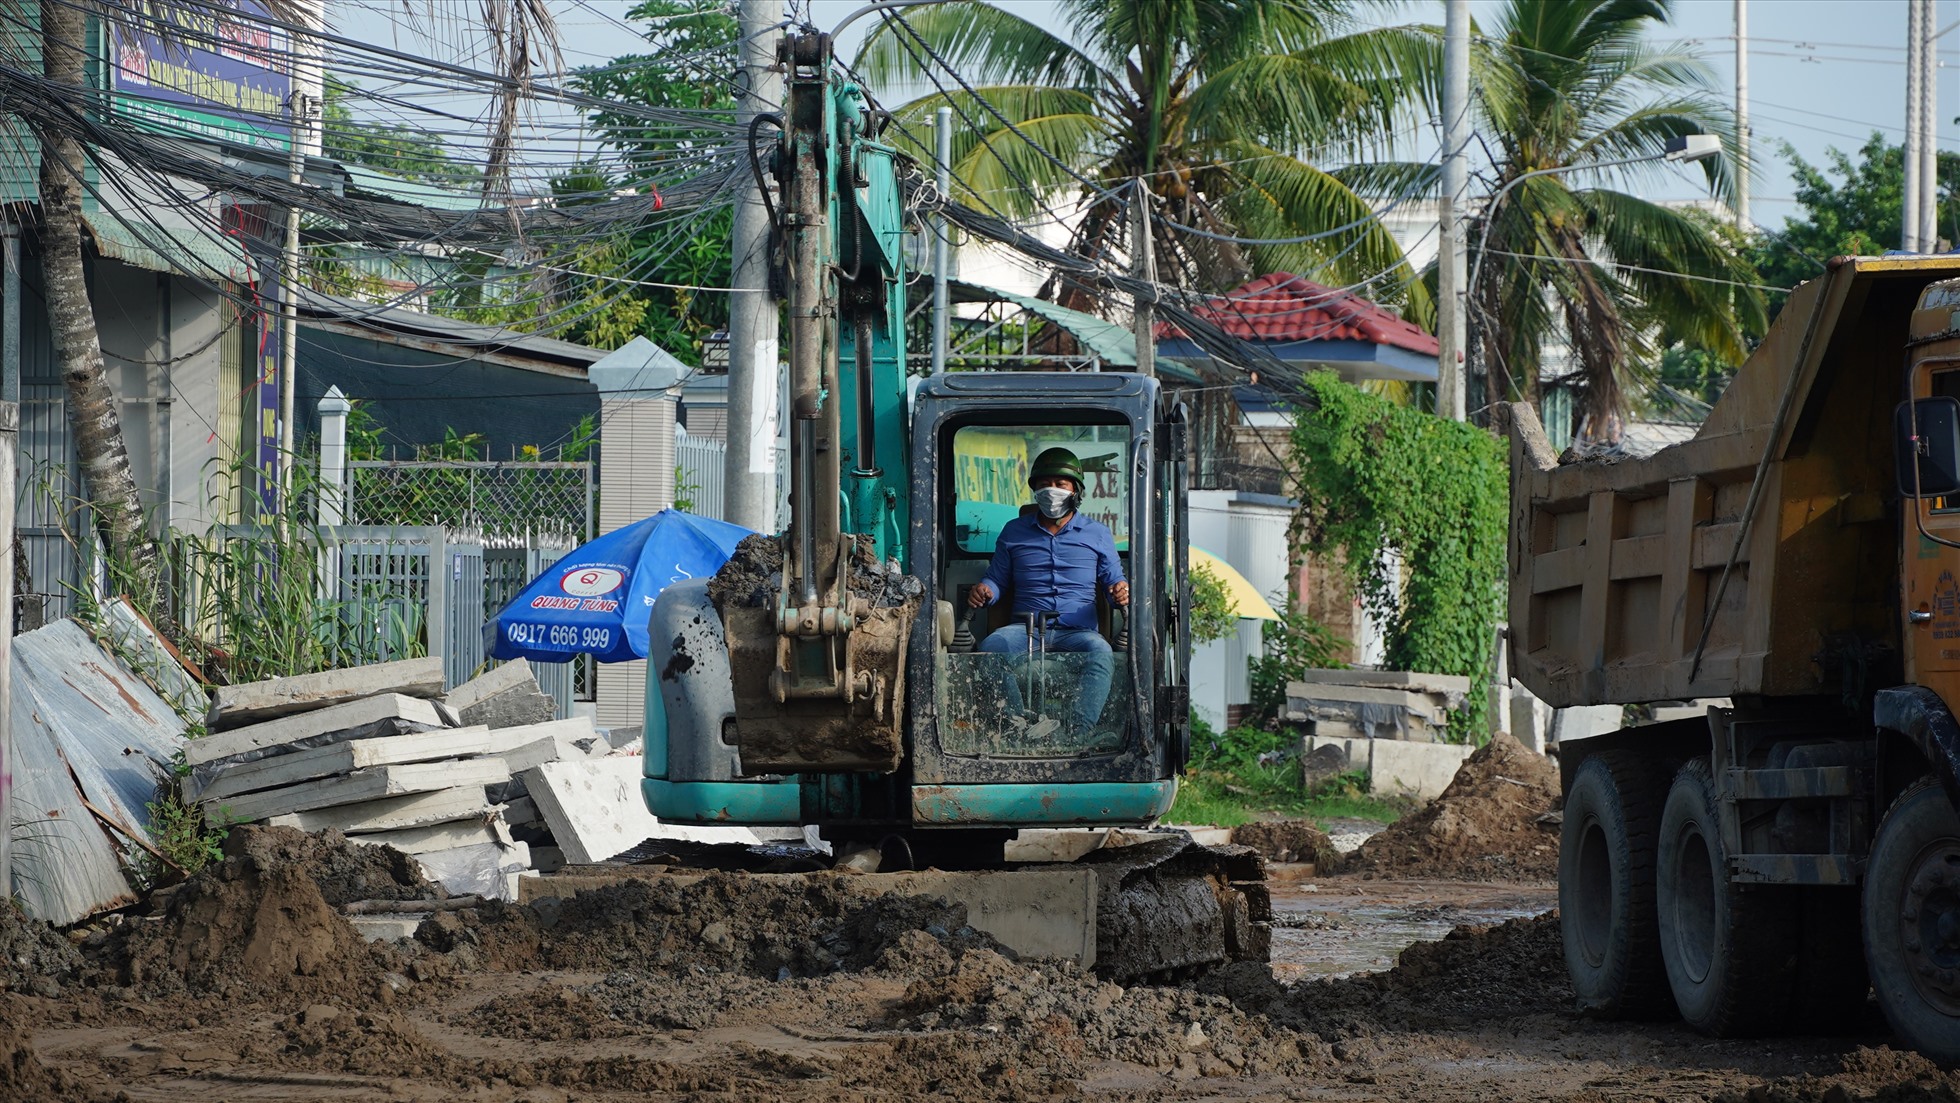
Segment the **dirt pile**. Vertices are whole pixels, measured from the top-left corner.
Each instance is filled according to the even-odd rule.
[[[1921,1103],[1950,1103],[1960,1099],[1960,1071],[1947,1071],[1920,1054],[1883,1048],[1860,1048],[1844,1056],[1838,1073],[1785,1078],[1713,1097],[1715,1103]]]
[[[708,588],[709,598],[719,610],[729,607],[767,607],[773,602],[775,592],[781,588],[786,559],[785,548],[779,537],[757,534],[742,539],[733,555],[710,580]],[[848,584],[853,595],[867,599],[874,608],[899,608],[919,598],[923,591],[920,581],[878,561],[867,538],[853,537]]]
[[[537,993],[512,993],[494,997],[466,1013],[458,1020],[491,1036],[521,1040],[549,1042],[586,1041],[618,1034],[622,1031],[612,1020],[620,1017],[608,1011],[605,1005],[591,995],[567,989],[542,999]],[[608,982],[617,978],[628,983],[640,979],[627,974],[615,974]]]
[[[79,977],[83,966],[82,956],[70,941],[46,922],[28,917],[9,902],[0,899],[0,993],[19,992],[54,998]]]
[[[1566,1011],[1574,999],[1564,969],[1558,917],[1552,913],[1491,926],[1459,926],[1440,941],[1417,943],[1402,953],[1394,969],[1282,987],[1264,967],[1241,963],[1213,973],[1199,982],[1199,990],[1226,995],[1238,1008],[1333,1041],[1392,1031],[1469,1029],[1498,1020]]]
[[[873,894],[860,879],[840,874],[786,878],[753,877],[733,872],[649,877],[530,907],[497,905],[435,916],[416,933],[419,943],[458,958],[458,966],[513,971],[538,968],[574,970],[735,973],[775,980],[781,976],[810,976],[869,967],[907,931],[925,930],[962,947],[994,947],[992,939],[967,925],[964,906],[929,898]]]
[[[282,1066],[360,1075],[465,1080],[473,1063],[458,1057],[421,1034],[405,1018],[391,1013],[347,1010],[332,1004],[317,1004],[279,1021],[278,1028],[283,1045],[277,1054],[255,1055],[276,1059]]]
[[[124,926],[97,951],[124,983],[153,994],[338,996],[378,995],[389,964],[384,951],[368,944],[329,904],[328,891],[335,900],[363,898],[406,887],[389,873],[392,859],[367,854],[334,833],[315,837],[292,829],[243,827],[233,832],[226,842],[225,859],[179,886],[152,898],[153,916]]]
[[[1558,771],[1546,758],[1529,750],[1509,735],[1500,733],[1466,760],[1447,789],[1437,799],[1373,837],[1343,861],[1341,873],[1361,872],[1412,878],[1447,878],[1480,881],[1542,881],[1556,878],[1558,855],[1558,826],[1546,814],[1559,808],[1560,790]]]
[[[1256,849],[1268,862],[1313,862],[1325,864],[1335,860],[1335,851],[1328,834],[1306,820],[1276,820],[1245,823],[1233,829],[1232,843]]]
[[[407,900],[443,895],[441,889],[424,879],[418,864],[407,855],[390,847],[354,844],[336,829],[312,834],[289,828],[247,827],[233,832],[227,840],[226,855],[249,858],[264,868],[293,868],[301,870],[317,885],[324,903],[337,907],[360,900]]]
[[[985,950],[945,956],[938,966],[914,973],[896,1010],[898,1029],[929,1031],[959,1028],[1021,1040],[1026,1050],[1019,1059],[1043,1066],[1089,1059],[1125,1061],[1156,1069],[1183,1070],[1202,1075],[1233,1075],[1253,1072],[1296,1073],[1328,1062],[1323,1047],[1238,1010],[1224,997],[1183,988],[1141,985],[1128,988],[1099,980],[1075,966],[1047,963],[1022,964]]]

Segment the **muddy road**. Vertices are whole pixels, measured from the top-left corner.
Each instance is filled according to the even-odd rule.
[[[7,995],[0,995],[0,1100],[399,1101],[1072,1099],[1585,1100],[1650,1099],[1825,1100],[1960,1099],[1960,1078],[1890,1049],[1875,1017],[1855,1037],[1714,1043],[1675,1025],[1593,1023],[1571,1012],[1549,885],[1296,876],[1276,893],[1282,925],[1273,969],[1236,967],[1183,987],[1114,987],[1072,968],[1010,960],[941,905],[890,898],[840,912],[819,875],[797,899],[749,900],[735,874],[682,894],[639,884],[582,896],[549,914],[499,906],[447,914],[396,946],[360,944],[320,892],[372,892],[389,870],[361,870],[368,883],[346,889],[335,847],[283,843],[248,849],[179,891],[158,913],[92,936],[82,944],[14,920],[5,935]]]

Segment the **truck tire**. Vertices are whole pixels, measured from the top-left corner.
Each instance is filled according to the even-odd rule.
[[[1864,1032],[1869,1018],[1871,985],[1862,951],[1853,953],[1851,947],[1861,947],[1861,897],[1857,888],[1848,886],[1805,886],[1799,889],[1802,930],[1798,961],[1798,990],[1791,1026],[1801,1033],[1828,1035]]]
[[[1931,777],[1910,786],[1887,810],[1874,841],[1866,876],[1863,903],[1865,953],[1877,1000],[1891,1026],[1904,1042],[1942,1064],[1960,1063],[1960,819],[1943,788]]]
[[[1686,1023],[1715,1037],[1741,1037],[1777,1033],[1787,1026],[1797,992],[1797,952],[1800,930],[1798,900],[1791,888],[1744,886],[1730,879],[1727,854],[1720,830],[1719,802],[1708,760],[1696,757],[1683,765],[1671,786],[1661,818],[1657,872],[1657,906],[1662,958],[1675,1003]]]
[[[1568,973],[1582,1010],[1612,1018],[1662,1018],[1674,1012],[1659,951],[1655,914],[1655,841],[1665,776],[1649,762],[1627,751],[1603,751],[1587,757],[1576,770],[1564,804],[1559,865],[1559,895],[1562,937]]]

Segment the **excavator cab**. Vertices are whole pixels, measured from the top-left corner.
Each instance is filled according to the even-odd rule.
[[[1188,587],[1186,571],[1185,411],[1148,378],[1116,373],[949,373],[921,381],[913,397],[909,560],[925,591],[905,655],[904,758],[893,772],[770,774],[743,766],[723,628],[701,582],[676,584],[655,603],[649,670],[646,800],[656,815],[681,823],[816,824],[843,834],[1150,822],[1169,809],[1188,744]],[[1109,653],[989,654],[978,644],[1010,618],[1013,594],[965,617],[967,594],[986,572],[1001,528],[1028,500],[1027,461],[1042,448],[1065,443],[1083,458],[1087,483],[1082,510],[1112,530],[1132,598],[1126,611],[1100,600],[1098,624]],[[1106,676],[1107,688],[1091,722],[1078,724],[1085,682]],[[1022,707],[1009,708],[1013,681]]]

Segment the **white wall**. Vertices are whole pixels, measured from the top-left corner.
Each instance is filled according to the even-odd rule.
[[[1288,554],[1286,536],[1291,509],[1268,496],[1243,494],[1235,491],[1190,491],[1190,542],[1228,562],[1278,608],[1283,608],[1287,579]],[[1208,724],[1223,728],[1228,705],[1248,702],[1247,666],[1252,658],[1262,655],[1261,622],[1242,619],[1237,635],[1193,649],[1191,668],[1193,706]]]

